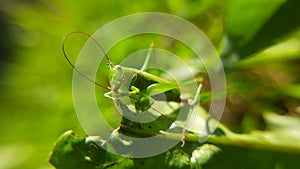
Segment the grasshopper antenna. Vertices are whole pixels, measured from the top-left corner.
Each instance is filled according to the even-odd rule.
[[[111,67],[113,67],[113,65],[106,53],[105,53],[103,48],[101,46],[97,41],[97,40],[88,34],[84,32],[76,31],[78,32],[71,32],[66,35],[63,39],[62,44],[62,48],[63,54],[66,59],[71,67],[78,73],[83,77],[89,81],[105,89],[110,90],[110,88],[99,83],[91,79],[77,69],[74,65],[70,60],[65,50],[65,43],[67,39],[71,36],[76,34],[80,34],[85,36],[92,40],[94,40],[93,41],[98,49],[103,53],[104,53],[104,57],[108,66]]]
[[[65,43],[70,36],[77,34],[83,35],[85,36],[92,40],[95,46],[104,54],[104,58],[106,61],[107,65],[111,68],[115,67],[114,66],[113,63],[112,63],[102,47],[95,38],[88,34],[84,32],[78,31],[74,31],[76,32],[71,32],[66,35],[65,36],[62,41],[62,51],[65,58],[71,67],[84,78],[94,84],[102,88],[109,90],[111,90],[111,88],[103,85],[93,80],[80,71],[71,61],[68,56],[65,49]],[[150,46],[150,49],[146,57],[146,60],[144,64],[141,69],[141,71],[145,71],[144,70],[147,66],[151,56],[151,53],[154,47],[154,46],[153,42]],[[157,109],[153,107],[149,107],[153,110],[163,116],[168,120],[183,128],[185,128],[184,126],[180,124],[176,124],[176,121],[174,121],[170,118],[162,113]],[[131,98],[137,101],[141,101],[141,100],[131,96],[128,96]],[[199,97],[198,94],[199,91],[200,92],[200,88],[197,92],[196,98],[197,97]],[[199,103],[195,101],[195,103],[193,104]],[[183,140],[185,139],[184,137]]]

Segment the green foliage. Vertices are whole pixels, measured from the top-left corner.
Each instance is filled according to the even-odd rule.
[[[75,168],[80,169],[84,169],[88,168],[91,169],[114,168],[132,168],[133,163],[130,158],[122,157],[115,155],[105,151],[103,146],[102,148],[97,144],[105,145],[105,142],[99,138],[95,138],[89,137],[85,138],[79,137],[74,135],[73,131],[67,131],[58,139],[56,144],[53,150],[51,157],[49,161],[58,169],[71,169]],[[98,144],[94,143],[97,142]]]
[[[166,157],[166,162],[168,166],[168,168],[175,168],[182,169],[186,169],[190,168],[190,156],[181,149],[175,149],[175,150],[167,152]]]
[[[297,8],[300,4],[300,2],[296,0],[255,0],[251,1],[239,0],[229,0],[225,18],[227,35],[226,44],[223,53],[223,60],[225,64],[231,64],[266,48],[295,30],[300,26],[298,19],[300,15]],[[224,65],[229,66],[231,65]]]
[[[53,151],[52,157],[50,160],[51,163],[58,168],[72,168],[76,167],[81,168],[87,167],[85,168],[95,168],[97,164],[98,165],[104,162],[103,157],[104,157],[106,153],[103,149],[99,149],[96,145],[95,143],[91,142],[92,143],[87,143],[85,138],[75,137],[74,133],[72,131],[68,131],[62,135],[58,140]],[[95,144],[95,146],[91,145]]]
[[[51,156],[50,161],[57,169],[67,169],[72,168],[83,169],[90,168],[88,169],[117,168],[133,168],[137,169],[164,168],[177,168],[182,169],[195,168],[199,168],[220,150],[216,147],[212,145],[205,144],[199,147],[195,147],[195,144],[188,144],[183,148],[177,146],[170,150],[165,153],[151,157],[147,158],[140,158],[132,159],[128,157],[123,157],[115,155],[105,151],[104,148],[108,146],[114,146],[119,147],[116,144],[104,143],[102,139],[98,137],[90,137],[84,138],[73,135],[75,134],[71,131],[68,131],[58,138],[57,143],[56,143]],[[99,144],[104,146],[100,147],[99,148]],[[196,148],[193,152],[190,151]]]
[[[249,169],[254,168],[259,169],[274,168],[279,167],[277,168],[285,169],[292,168],[299,165],[299,160],[298,162],[299,155],[293,154],[285,154],[274,152],[260,150],[254,149],[248,149],[236,147],[228,146],[225,147],[221,146],[222,151],[215,155],[209,162],[202,165],[201,168],[206,169],[223,168],[238,169],[242,168]]]
[[[70,31],[80,30],[91,34],[107,22],[128,14],[147,11],[156,11],[174,14],[187,19],[203,30],[215,46],[221,48],[220,52],[224,65],[227,69],[228,100],[222,121],[228,128],[242,134],[235,134],[219,126],[217,132],[204,144],[198,144],[198,135],[188,135],[186,145],[182,148],[178,145],[167,152],[156,156],[142,159],[132,159],[111,154],[93,143],[105,141],[97,136],[81,137],[76,136],[71,132],[67,132],[59,138],[51,154],[50,161],[56,168],[197,168],[294,168],[299,165],[299,117],[300,79],[299,72],[300,44],[298,0],[259,0],[249,1],[245,0],[211,1],[192,0],[166,1],[127,1],[123,0],[78,2],[67,0],[33,1],[6,1],[0,5],[1,16],[0,21],[1,28],[4,32],[0,46],[1,59],[0,108],[1,115],[0,168],[10,169],[27,168],[54,168],[46,162],[53,142],[62,132],[71,129],[81,136],[85,135],[73,111],[71,83],[72,72],[63,59],[60,45],[62,37]],[[161,117],[150,123],[140,124],[122,118],[113,109],[113,103],[104,98],[102,89],[97,89],[97,100],[107,105],[103,109],[105,118],[116,128],[123,125],[128,127],[123,133],[136,137],[148,137],[168,128],[177,115],[176,110],[168,114],[168,119]],[[166,37],[156,36],[145,36],[125,40],[116,45],[108,54],[114,63],[118,63],[127,54],[145,47],[154,42],[157,47],[171,51],[184,59],[189,63],[193,63],[193,53],[187,50],[186,46]],[[73,62],[86,39],[75,36],[67,45],[68,51]],[[152,85],[147,84],[146,94],[159,89],[167,92],[178,86],[157,83]],[[208,78],[205,78],[204,85],[205,93],[201,95],[201,106],[208,110],[210,100]],[[109,86],[106,65],[101,64],[104,70],[100,69],[96,82]],[[128,148],[131,143],[120,138],[115,130],[110,141]],[[182,135],[174,135],[167,133],[170,139],[181,139]],[[168,98],[176,99],[178,94],[171,93]],[[114,150],[114,145],[107,144],[108,148]],[[138,95],[139,100],[146,95]],[[139,89],[144,88],[133,84]]]
[[[153,157],[132,159],[128,157],[122,157],[109,153],[102,149],[105,147],[120,147],[120,145],[130,148],[131,144],[124,143],[118,134],[114,133],[111,139],[106,142],[98,137],[93,137],[81,138],[73,135],[71,131],[67,132],[60,137],[57,142],[50,159],[51,163],[58,168],[67,168],[77,166],[77,168],[99,168],[103,167],[108,168],[118,167],[137,168],[197,168],[201,169],[228,168],[256,168],[258,169],[273,168],[278,165],[281,169],[287,169],[300,164],[297,159],[300,157],[300,146],[299,144],[300,136],[297,131],[300,126],[299,119],[287,116],[276,115],[266,111],[265,116],[268,126],[269,131],[262,132],[258,131],[252,133],[248,135],[231,133],[222,127],[226,134],[224,135],[213,135],[208,140],[209,144],[200,144],[196,142],[199,140],[188,139],[192,136],[187,136],[187,142],[183,148],[179,145],[164,153]],[[135,130],[128,130],[132,136],[140,136],[140,133]],[[95,143],[103,145],[102,148],[98,147]],[[145,133],[153,133],[153,132],[141,130]],[[254,163],[258,158],[261,163]],[[83,159],[89,159],[88,161]]]
[[[220,152],[221,150],[220,148],[213,145],[208,144],[204,144],[203,146],[197,148],[193,151],[191,161],[194,167],[193,168],[201,169],[204,166],[210,163],[215,163],[216,159],[214,159],[214,156]]]

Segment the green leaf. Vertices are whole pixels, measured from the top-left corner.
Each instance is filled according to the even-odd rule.
[[[300,117],[296,116],[280,115],[276,114],[272,112],[264,112],[263,116],[266,122],[268,129],[273,130],[289,130],[294,129],[296,130],[300,128]]]
[[[300,27],[299,17],[300,19],[300,13],[298,9],[300,1],[296,0],[254,0],[250,1],[242,0],[229,0],[225,18],[227,34],[227,40],[225,44],[222,58],[225,64],[231,64],[255,53],[273,44],[278,40],[296,29]]]
[[[213,145],[209,144],[205,144],[201,146],[196,148],[192,153],[191,162],[193,166],[193,168],[201,169],[203,165],[204,165],[210,161],[213,156],[221,151],[221,149]]]
[[[177,148],[176,150],[170,151],[166,153],[166,162],[168,166],[168,168],[173,169],[173,168],[182,169],[186,169],[190,168],[190,158],[189,160],[190,155],[189,155],[185,152],[184,152],[182,148]]]
[[[75,137],[74,133],[71,131],[67,131],[61,136],[59,138],[53,150],[52,154],[50,158],[50,163],[51,163],[58,169],[63,169],[74,168],[76,165],[76,168],[94,168],[97,166],[96,165],[87,154],[88,150],[86,146],[85,145],[85,138],[83,138]],[[99,153],[101,153],[105,154],[105,151],[99,151]],[[95,154],[96,156],[99,154]]]
[[[300,99],[300,84],[290,84],[292,85],[285,86],[280,89],[279,89],[282,93],[291,97],[293,97],[297,99]]]
[[[294,146],[294,148],[295,152],[298,148],[298,152],[299,154],[300,146],[300,135],[299,131],[300,125],[300,117],[298,116],[279,115],[271,112],[264,112],[263,116],[266,122],[268,131],[263,132],[259,133],[258,134],[262,136],[265,140],[269,140],[273,142],[273,143],[285,145],[290,146]]]
[[[293,168],[300,165],[299,160],[299,155],[295,154],[288,154],[262,150],[254,149],[250,149],[238,147],[228,146],[218,146],[222,151],[216,154],[208,161],[202,165],[201,164],[201,169],[218,169],[222,168],[239,169],[254,169],[252,168],[259,169],[272,169],[276,168],[281,169],[288,169]]]
[[[134,161],[134,165],[136,169],[154,169],[167,168],[167,166],[165,162],[165,156],[166,154],[165,153],[151,157],[145,158],[137,158],[132,161]]]
[[[131,159],[126,157],[121,157],[107,152],[102,148],[97,145],[105,145],[105,141],[96,136],[92,137],[85,137],[87,138],[79,137],[74,135],[73,131],[67,131],[59,137],[53,149],[49,160],[52,165],[59,169],[90,169],[113,168],[133,168],[133,163]],[[95,144],[96,141],[99,144]]]
[[[195,147],[199,145],[198,143],[186,143],[184,147],[181,147],[181,144],[176,145],[175,147],[165,153],[160,154],[155,156],[146,158],[134,159],[135,167],[139,169],[141,168],[144,169],[154,169],[152,168],[161,169],[187,169],[191,168],[190,157],[191,157],[191,153],[195,148]]]

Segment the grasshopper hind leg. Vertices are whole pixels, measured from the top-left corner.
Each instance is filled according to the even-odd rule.
[[[199,84],[195,94],[195,96],[193,100],[189,101],[190,108],[189,113],[193,113],[193,111],[196,105],[197,106],[200,102],[200,93],[202,86],[202,84]],[[186,139],[186,137],[188,130],[185,128],[183,128],[182,131],[182,136],[181,143],[182,141],[181,147],[184,147]],[[190,125],[189,123],[188,125]]]

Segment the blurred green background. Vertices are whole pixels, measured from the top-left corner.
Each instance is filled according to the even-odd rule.
[[[69,0],[62,1],[56,0],[2,0],[0,4],[0,28],[1,32],[0,53],[1,78],[0,89],[0,134],[0,169],[35,168],[41,169],[52,168],[47,161],[51,149],[58,136],[68,129],[72,129],[78,134],[84,136],[84,132],[81,128],[74,111],[72,100],[72,70],[63,57],[61,49],[61,43],[63,36],[72,31],[79,30],[92,34],[103,25],[122,16],[134,13],[150,11],[170,13],[185,18],[199,27],[208,37],[219,51],[226,65],[229,91],[228,102],[222,121],[233,130],[239,132],[248,132],[258,129],[265,129],[262,114],[266,110],[295,117],[300,115],[300,48],[299,15],[294,8],[299,7],[299,3],[294,0],[289,2],[281,0],[272,1],[268,0],[247,2],[234,0],[222,1],[213,0],[209,1],[202,0],[152,1],[131,1],[119,0],[103,1],[91,0],[78,2]],[[114,61],[118,61],[123,56],[135,49],[135,45],[144,47],[150,45],[141,40],[134,43],[126,43],[110,53]],[[74,38],[68,44],[68,51],[71,56],[76,56],[84,42],[85,38]],[[181,54],[185,56],[184,49],[180,49]],[[106,81],[106,77],[101,79],[101,74],[99,80]]]

